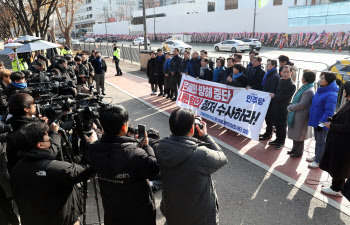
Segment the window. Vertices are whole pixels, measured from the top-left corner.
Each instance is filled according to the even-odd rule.
[[[215,11],[215,2],[208,2],[208,12],[212,12]]]
[[[86,0],[86,4],[90,4],[91,2],[91,0]]]
[[[225,0],[225,10],[238,9],[238,0]]]
[[[284,1],[280,0],[273,0],[273,6],[282,5],[282,2]]]

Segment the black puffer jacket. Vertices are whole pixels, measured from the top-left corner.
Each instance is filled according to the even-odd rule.
[[[251,88],[257,90],[261,90],[262,86],[263,79],[266,72],[263,70],[261,65],[258,66],[254,67],[253,67],[248,70],[247,69],[248,84]]]
[[[72,225],[77,221],[78,216],[82,214],[82,199],[78,190],[77,183],[88,179],[92,174],[90,169],[85,169],[78,165],[55,160],[49,150],[43,149],[29,149],[18,154],[23,158],[14,168],[11,173],[11,182],[15,201],[17,205],[21,219],[21,225]]]
[[[157,84],[156,67],[157,67],[156,58],[152,58],[148,60],[147,67],[147,76],[149,79],[149,83],[152,84]]]
[[[100,141],[88,146],[88,151],[90,155],[90,161],[98,176],[105,215],[104,216],[105,225],[123,224],[134,225],[156,225],[156,211],[154,197],[150,187],[148,179],[157,175],[159,170],[153,149],[149,146],[142,149],[138,147],[138,143],[134,138],[123,136],[124,137],[103,135]]]

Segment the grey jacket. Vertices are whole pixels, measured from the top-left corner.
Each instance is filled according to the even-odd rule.
[[[211,175],[228,162],[226,156],[212,138],[206,135],[199,139],[182,136],[175,136],[171,135],[169,138],[165,138],[160,141],[157,149],[156,154],[163,180],[163,188],[161,206],[161,210],[167,221],[168,225],[213,225],[219,223],[218,214],[218,206],[217,197],[213,181]]]
[[[294,123],[292,128],[288,127],[288,137],[293,140],[296,141],[303,141],[308,139],[312,137],[312,131],[311,127],[308,126],[309,116],[310,109],[313,97],[315,93],[314,88],[312,87],[308,89],[301,95],[300,101],[298,103],[289,105],[288,108],[289,111],[295,111]]]

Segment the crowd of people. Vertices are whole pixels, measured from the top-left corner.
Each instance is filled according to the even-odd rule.
[[[152,89],[151,95],[155,95],[176,101],[177,93],[182,77],[187,75],[195,78],[219,83],[240,88],[252,89],[270,93],[271,101],[265,118],[266,128],[264,133],[259,136],[260,141],[270,140],[275,132],[277,138],[267,143],[277,150],[283,148],[287,137],[293,141],[293,148],[287,152],[293,159],[302,157],[304,150],[304,142],[314,134],[315,142],[315,156],[305,158],[309,162],[308,167],[312,169],[320,167],[326,171],[332,170],[334,166],[340,168],[332,154],[324,154],[324,151],[330,148],[326,143],[332,139],[332,132],[341,132],[349,137],[349,127],[340,129],[330,121],[336,109],[339,93],[339,86],[343,87],[345,97],[350,90],[348,82],[343,85],[342,81],[337,80],[335,73],[327,71],[321,73],[315,89],[316,72],[311,70],[305,70],[300,74],[302,86],[296,91],[297,74],[298,69],[287,55],[280,55],[277,60],[267,59],[266,68],[262,68],[262,59],[257,51],[253,50],[249,54],[249,62],[246,68],[242,63],[242,54],[237,53],[225,60],[222,56],[217,58],[214,69],[214,63],[208,56],[207,51],[194,52],[184,51],[183,58],[179,57],[179,49],[175,48],[172,54],[168,52],[163,53],[162,48],[151,52],[151,58],[148,63],[147,73]],[[340,195],[341,188],[344,184],[344,178],[350,176],[350,166],[342,165],[342,179],[336,177],[341,175],[341,173],[332,175],[334,182],[338,182],[329,187],[322,188],[322,192],[333,195]],[[345,114],[348,103],[338,111]],[[322,163],[324,158],[327,162],[327,167]],[[343,162],[350,162],[347,157]],[[158,85],[160,93],[157,92]],[[345,117],[341,120],[344,122]]]

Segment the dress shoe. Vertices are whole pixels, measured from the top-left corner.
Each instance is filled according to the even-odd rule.
[[[276,140],[270,142],[267,144],[272,145],[279,145],[280,143]]]
[[[172,98],[172,101],[176,101],[177,100],[174,96],[174,98]]]
[[[167,99],[171,99],[171,96],[169,95],[165,98]]]
[[[272,138],[272,136],[263,136],[258,139],[261,141],[268,140]]]
[[[122,76],[124,74],[122,72],[118,75]]]
[[[165,93],[161,96],[166,97],[167,95]]]
[[[295,149],[293,148],[292,150],[288,151],[287,152],[288,155],[291,155],[295,153]]]
[[[102,94],[102,95],[106,95],[103,91]]]
[[[295,153],[294,153],[289,156],[292,158],[299,158],[303,156]]]
[[[158,95],[158,97],[163,96],[163,93],[161,91]]]
[[[277,144],[274,149],[279,150],[283,148],[284,146],[284,144]]]

